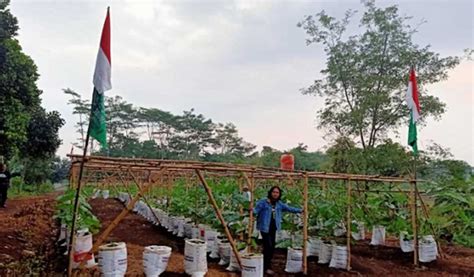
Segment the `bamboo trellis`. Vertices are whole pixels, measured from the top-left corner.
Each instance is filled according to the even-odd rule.
[[[347,222],[347,270],[351,270],[351,234],[350,230],[352,193],[382,192],[380,190],[376,190],[354,188],[352,183],[362,181],[368,183],[386,183],[395,184],[398,190],[383,190],[392,193],[404,193],[411,196],[411,215],[414,234],[414,245],[418,246],[418,240],[416,232],[418,228],[417,205],[420,192],[416,189],[416,183],[422,181],[411,178],[387,177],[376,175],[368,175],[305,171],[288,171],[275,168],[250,166],[252,165],[176,160],[122,158],[116,158],[97,156],[86,156],[84,160],[85,179],[93,178],[103,184],[109,184],[120,181],[125,187],[127,182],[136,184],[139,190],[133,197],[127,187],[127,191],[131,197],[131,201],[106,229],[93,245],[93,252],[97,251],[98,247],[133,207],[140,198],[146,199],[146,193],[154,186],[163,187],[170,190],[175,178],[186,178],[188,184],[191,178],[198,180],[205,189],[218,219],[220,220],[235,256],[240,264],[240,256],[235,246],[235,242],[229,231],[219,208],[215,202],[212,191],[207,184],[206,178],[218,178],[231,177],[245,180],[251,193],[251,208],[253,203],[256,180],[275,180],[288,182],[293,187],[298,181],[303,183],[303,209],[304,213],[303,220],[303,273],[307,275],[307,259],[306,252],[308,236],[308,188],[310,180],[321,181],[323,190],[327,192],[328,186],[327,181],[331,180],[344,182],[347,190],[347,212],[346,216]],[[82,155],[67,155],[71,158],[70,179],[70,186],[77,187],[79,167],[82,160]],[[410,184],[411,191],[401,190],[397,187],[401,184]],[[252,230],[253,214],[250,210],[249,235]],[[414,250],[414,264],[418,266],[417,248]],[[425,216],[429,216],[424,206]]]

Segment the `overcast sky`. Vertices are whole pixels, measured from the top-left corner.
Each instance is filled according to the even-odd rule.
[[[65,104],[69,98],[61,92],[63,88],[70,88],[88,98],[92,96],[92,77],[101,31],[107,5],[111,6],[112,38],[112,77],[113,89],[107,94],[118,95],[137,106],[158,108],[178,114],[192,108],[216,122],[233,122],[244,139],[259,146],[268,145],[281,150],[292,148],[301,142],[309,146],[310,150],[324,149],[328,142],[324,140],[324,131],[316,129],[315,111],[322,106],[322,99],[301,95],[299,90],[311,84],[325,64],[326,57],[319,45],[305,46],[305,33],[295,25],[306,15],[315,14],[323,9],[340,19],[347,8],[363,10],[359,1],[216,1],[38,1],[12,0],[11,9],[20,22],[19,40],[25,52],[33,58],[41,76],[37,85],[44,91],[42,97],[44,106],[49,110],[58,110],[67,122],[60,132],[63,143],[59,150],[60,155],[66,155],[77,135],[73,126],[77,119],[72,113],[72,107]],[[449,80],[428,87],[430,94],[435,95],[447,104],[447,112],[439,122],[431,121],[419,133],[421,150],[434,141],[451,150],[455,157],[474,164],[473,62],[465,61],[449,73]],[[431,44],[433,50],[443,55],[462,55],[465,48],[473,48],[473,0],[448,0],[444,1],[416,0],[412,1],[377,1],[378,6],[398,4],[402,14],[414,16],[414,24],[423,19],[428,22],[421,26],[413,39],[421,45]],[[405,144],[407,131],[403,129],[395,140]]]

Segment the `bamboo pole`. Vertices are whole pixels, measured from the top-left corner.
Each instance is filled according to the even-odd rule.
[[[251,176],[251,180],[245,172],[244,171],[243,175],[248,185],[250,193],[249,213],[249,222],[248,231],[247,246],[248,244],[250,250],[252,250],[251,246],[250,248],[253,229],[253,223],[254,221],[253,214],[254,192],[254,183],[253,176]]]
[[[417,228],[418,230],[417,223],[416,200],[415,185],[415,183],[411,183],[411,209],[412,217],[411,215],[412,220],[412,224],[414,240],[414,265],[418,267],[418,235]]]
[[[429,219],[430,217],[428,210],[418,190],[416,190],[416,194],[417,194],[419,201],[420,199],[421,206],[426,218]],[[431,222],[428,222],[432,233],[433,237],[436,238],[436,233],[433,226]],[[437,243],[438,252],[441,258],[443,258],[444,255],[443,254],[442,249],[439,243]]]
[[[240,177],[238,180],[237,178],[237,182],[240,194],[244,193],[243,192],[242,181]],[[239,212],[240,218],[243,218],[244,213],[242,205],[239,205]],[[244,239],[244,231],[241,231],[239,235],[239,238],[242,242]]]
[[[289,182],[290,188],[292,186],[296,186],[294,181],[290,174],[287,174],[287,177]]]
[[[118,175],[122,182],[126,190],[128,195],[129,195],[129,196],[130,201],[133,197],[128,184],[129,183],[125,182],[125,181],[122,175],[123,174],[118,174]]]
[[[93,249],[92,247],[91,253],[95,253],[103,242],[115,228],[120,222],[128,213],[128,212],[132,210],[135,204],[140,198],[151,186],[149,184],[145,184],[139,191],[136,195],[122,211],[112,222],[102,233],[93,245]]]
[[[347,271],[351,271],[351,199],[352,183],[349,179],[348,183],[347,192],[347,203],[348,201],[347,208],[347,226],[346,230],[347,244],[347,263],[346,267]]]
[[[303,274],[307,276],[308,264],[307,257],[308,225],[308,215],[309,217],[308,210],[308,178],[307,174],[305,174],[304,185],[303,202],[304,200],[303,207]]]
[[[160,223],[160,221],[158,217],[155,213],[152,207],[149,203],[148,198],[144,193],[142,196],[143,199],[145,203],[150,210],[152,214],[158,223]],[[135,175],[130,171],[129,172],[129,173],[132,177],[133,178],[135,183],[139,189],[140,191],[142,188],[142,187],[139,183],[139,181]],[[148,182],[148,187],[149,185],[151,189],[152,187],[152,183],[150,182]]]
[[[84,171],[85,159],[87,152],[89,142],[90,138],[90,124],[89,124],[86,136],[83,152],[82,158],[80,164],[78,179],[75,195],[73,207],[73,216],[71,225],[70,238],[68,244],[68,261],[67,276],[72,276],[72,268],[74,252],[73,248],[75,243],[75,232],[77,216],[79,209],[80,204],[79,199],[81,191],[82,183],[82,178]]]
[[[233,238],[221,213],[213,196],[211,188],[209,187],[200,170],[196,169],[196,172],[201,182],[205,189],[209,199],[214,209],[217,216],[221,223],[224,228],[225,233],[232,247],[233,252],[237,260],[240,267],[242,267],[241,258],[239,253],[237,249]]]

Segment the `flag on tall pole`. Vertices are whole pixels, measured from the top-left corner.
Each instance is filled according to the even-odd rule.
[[[408,87],[406,97],[407,104],[410,110],[410,118],[408,136],[408,144],[412,147],[414,155],[417,155],[418,151],[417,142],[417,133],[416,124],[421,116],[421,111],[418,96],[418,91],[417,87],[416,76],[414,68],[411,68],[410,72],[409,77]]]
[[[109,9],[107,9],[107,13],[103,28],[100,42],[100,46],[97,57],[93,81],[94,86],[89,127],[90,136],[99,141],[102,147],[107,147],[106,132],[106,124],[104,100],[104,92],[112,88],[111,81],[111,54],[110,47],[111,43],[110,34],[110,22]]]
[[[72,270],[74,258],[73,244],[75,245],[75,228],[77,216],[80,204],[79,201],[79,196],[81,192],[82,179],[84,168],[84,163],[87,152],[90,137],[94,138],[101,143],[102,147],[106,147],[106,130],[105,117],[104,92],[111,89],[111,67],[110,38],[110,21],[109,8],[107,8],[107,13],[102,32],[99,51],[97,57],[95,70],[93,80],[94,87],[93,94],[93,98],[91,108],[90,120],[87,133],[82,156],[74,201],[73,215],[71,227],[69,245],[68,244],[69,258],[67,276],[72,276]],[[84,260],[80,262],[83,264]]]

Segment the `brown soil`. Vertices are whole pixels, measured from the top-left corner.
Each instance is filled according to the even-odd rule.
[[[353,245],[351,259],[353,268],[350,272],[330,268],[326,265],[317,265],[317,259],[310,257],[308,265],[308,276],[347,276],[351,275],[390,276],[474,276],[474,249],[450,246],[443,246],[444,258],[417,268],[412,265],[413,254],[405,254],[398,248],[395,240],[389,240],[386,246],[370,246],[368,240]],[[172,247],[173,251],[167,270],[162,276],[184,276],[183,260],[184,240],[176,238],[162,228],[154,226],[138,215],[129,213],[110,235],[107,241],[123,241],[127,243],[128,259],[127,276],[143,276],[142,263],[143,247],[149,245],[166,245]],[[105,200],[101,199],[95,199],[90,201],[94,212],[101,221],[102,225],[101,233],[121,211],[124,207],[120,202],[112,199]],[[303,276],[299,274],[288,274],[284,272],[286,257],[286,251],[278,249],[273,260],[273,267],[278,276]],[[239,276],[238,274],[226,272],[223,267],[219,266],[216,261],[208,261],[209,270],[207,276]]]
[[[0,209],[0,276],[23,276],[55,271],[57,256],[55,245],[57,237],[58,227],[56,222],[53,218],[56,203],[55,198],[58,194],[50,194],[43,196],[19,198],[7,201],[7,209]]]
[[[45,196],[35,197],[30,197],[8,200],[8,209],[0,209],[0,276],[27,276],[37,272],[43,276],[51,276],[55,275],[57,263],[62,256],[58,255],[55,243],[57,239],[58,229],[57,223],[53,218],[55,206],[54,197],[58,194],[50,194]],[[368,241],[359,242],[352,246],[352,271],[336,270],[324,265],[317,264],[317,259],[309,258],[309,276],[346,276],[350,275],[377,276],[474,276],[474,249],[451,246],[447,245],[443,246],[444,257],[435,262],[423,265],[419,268],[415,268],[412,264],[413,256],[402,253],[398,247],[396,240],[389,240],[386,246],[378,247],[370,246]],[[184,276],[183,261],[184,241],[176,238],[163,229],[152,225],[136,214],[129,214],[112,233],[107,241],[123,241],[127,243],[128,259],[128,267],[127,276],[143,276],[142,263],[142,257],[143,247],[151,244],[167,245],[173,248],[173,252],[167,270],[162,276]],[[112,199],[107,200],[97,199],[91,201],[95,213],[102,221],[102,232],[123,208],[121,203]],[[303,276],[286,274],[284,270],[286,257],[286,251],[278,250],[273,260],[274,268],[279,276]],[[226,272],[217,262],[210,260],[208,264],[209,270],[207,276],[239,276],[238,274]],[[86,275],[99,276],[98,271],[94,270]],[[61,269],[65,269],[64,262]]]

